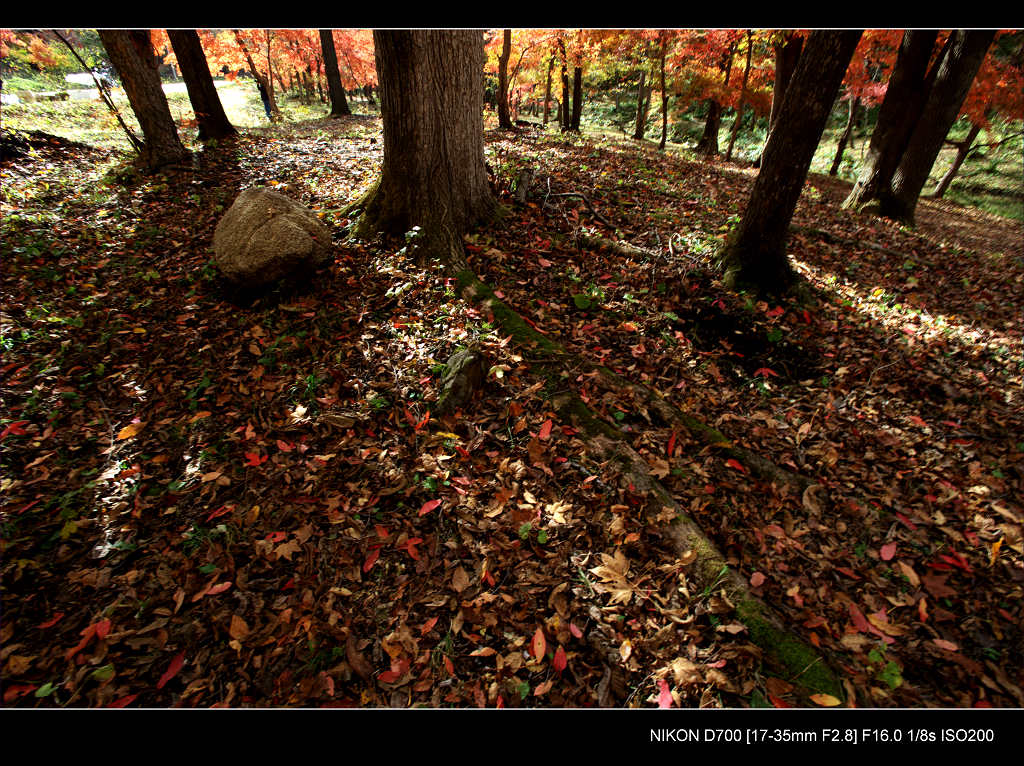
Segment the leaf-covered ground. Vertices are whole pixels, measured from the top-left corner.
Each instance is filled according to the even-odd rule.
[[[3,163],[2,300],[2,673],[6,706],[783,706],[799,704],[792,681],[772,674],[715,588],[698,588],[642,500],[553,411],[554,385],[532,374],[529,349],[518,348],[487,315],[461,300],[438,265],[413,263],[399,244],[351,242],[340,210],[374,179],[380,160],[379,121],[359,117],[248,131],[236,142],[201,151],[193,168],[142,179],[112,173],[121,156],[37,136],[31,155]],[[502,224],[467,238],[471,266],[538,330],[660,393],[741,445],[823,486],[802,496],[754,479],[746,466],[660,424],[644,409],[568,367],[563,382],[619,430],[761,596],[839,669],[857,706],[1023,706],[1024,460],[1024,241],[1021,225],[946,204],[921,202],[916,230],[839,210],[845,185],[813,176],[795,218],[790,257],[812,288],[804,303],[768,302],[722,290],[712,266],[713,253],[741,212],[755,171],[609,142],[526,132],[488,135],[488,159],[507,212]],[[308,282],[257,296],[228,291],[210,264],[213,227],[239,189],[270,184],[312,206],[335,228],[335,261]],[[475,342],[489,357],[484,395],[451,417],[430,417],[444,363],[454,351]],[[628,257],[579,246],[581,233],[625,240],[646,252]]]

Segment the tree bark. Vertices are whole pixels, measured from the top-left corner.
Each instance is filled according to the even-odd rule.
[[[144,139],[140,151],[139,160],[143,167],[151,171],[186,159],[189,155],[178,135],[160,80],[148,30],[99,30],[99,35],[110,60],[118,72],[126,94],[142,130]]]
[[[576,65],[573,72],[573,83],[572,106],[570,125],[570,130],[578,133],[580,130],[580,124],[582,105],[582,66]]]
[[[720,129],[722,110],[720,103],[714,99],[708,99],[708,111],[702,136],[695,149],[696,153],[709,157],[717,156],[719,152],[718,143],[718,136]]]
[[[816,148],[849,63],[861,35],[862,31],[814,31],[809,36],[781,106],[776,128],[770,135],[746,210],[723,255],[726,284],[730,286],[749,286],[762,293],[781,293],[792,283],[793,274],[785,252],[788,229]]]
[[[277,105],[274,96],[272,84],[270,75],[264,76],[256,66],[252,57],[238,29],[232,30],[236,41],[243,53],[248,65],[250,71],[259,84],[267,94],[268,104],[273,119],[280,119],[280,111]]]
[[[941,199],[944,195],[953,179],[954,179],[963,163],[970,152],[977,137],[981,129],[980,123],[972,123],[970,131],[967,137],[962,141],[956,144],[957,150],[957,154],[951,167],[937,184],[931,195],[934,198]]]
[[[379,30],[373,32],[383,126],[383,167],[378,181],[362,202],[363,212],[355,231],[365,238],[379,232],[401,235],[419,228],[413,247],[446,254],[462,251],[461,236],[473,226],[494,218],[498,206],[489,185],[485,163],[482,119],[484,50],[482,32],[470,30]]]
[[[509,89],[508,64],[511,52],[511,30],[506,28],[503,32],[503,40],[502,49],[499,59],[498,86],[497,102],[499,123],[499,130],[513,130],[514,126],[511,120],[509,106]]]
[[[829,171],[829,176],[836,176],[840,167],[847,143],[849,142],[855,122],[857,112],[859,105],[859,98],[854,98],[849,100],[848,118],[844,130],[839,139],[836,153]]]
[[[544,94],[543,121],[543,125],[547,125],[549,117],[551,94],[552,72],[555,59],[553,54],[549,60],[549,62]]]
[[[328,117],[335,118],[352,115],[347,101],[339,70],[336,50],[332,30],[322,28],[319,33],[331,105],[331,111]]]
[[[666,87],[665,67],[667,52],[667,43],[663,31],[662,35],[659,62],[659,68],[662,110],[662,125],[661,136],[659,144],[659,150],[664,150],[666,145],[667,137],[667,114],[669,98]]]
[[[803,46],[803,38],[794,33],[786,33],[782,40],[777,40],[773,45],[776,64],[769,121],[769,133],[776,124],[779,112],[786,90],[798,63]]]
[[[957,30],[952,35],[953,42],[939,66],[935,81],[907,147],[893,176],[891,194],[882,196],[879,211],[881,215],[912,225],[917,202],[947,134],[955,121],[972,83],[995,36],[995,30]]]
[[[741,87],[740,99],[736,109],[736,114],[730,135],[730,139],[727,148],[725,158],[727,162],[731,160],[733,148],[739,129],[742,120],[745,103],[746,91],[749,79],[751,65],[752,51],[752,33],[748,30],[747,37],[747,46],[746,59]]]
[[[179,65],[198,124],[198,136],[201,141],[224,139],[236,135],[237,131],[230,123],[225,113],[210,72],[208,63],[197,31],[168,29],[167,33]]]
[[[646,83],[646,69],[641,69],[639,82],[637,90],[637,110],[633,135],[633,140],[642,140],[644,136],[646,125],[647,112],[649,107],[650,100],[649,88]]]
[[[938,33],[934,31],[906,31],[904,35],[871,138],[865,159],[853,188],[843,203],[843,208],[859,208],[878,199],[880,194],[887,192],[895,171],[922,109],[935,69],[928,73],[928,66]]]

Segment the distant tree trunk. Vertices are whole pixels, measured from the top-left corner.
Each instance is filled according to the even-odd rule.
[[[233,32],[236,42],[242,51],[248,65],[250,71],[257,82],[267,94],[267,104],[273,119],[280,119],[280,111],[275,99],[270,75],[265,77],[256,66],[252,57],[243,39],[239,30],[235,29]],[[268,53],[269,51],[269,41],[268,43]]]
[[[562,96],[560,107],[560,120],[562,133],[570,130],[571,122],[571,115],[569,109],[569,80],[567,70],[568,65],[566,52],[564,42],[560,40],[559,43],[562,55],[561,72]]]
[[[935,67],[929,74],[928,66],[938,33],[934,31],[906,31],[904,35],[870,141],[867,152],[856,182],[843,204],[843,208],[859,208],[878,199],[880,194],[886,192],[919,116],[935,73]]]
[[[543,123],[546,127],[549,118],[551,94],[552,72],[555,59],[555,55],[552,55],[549,60],[547,75],[544,94],[543,119]]]
[[[186,30],[168,29],[167,33],[180,68],[198,124],[198,136],[201,141],[225,139],[238,133],[230,123],[225,113],[210,72],[208,63],[197,30]]]
[[[640,78],[637,90],[637,101],[636,116],[633,135],[633,140],[642,140],[644,136],[646,125],[646,119],[650,101],[649,89],[646,84],[646,69],[641,69]]]
[[[919,120],[892,180],[891,194],[883,196],[879,210],[881,215],[912,224],[918,199],[922,191],[947,134],[955,121],[973,81],[995,36],[995,30],[959,30],[952,33],[953,43],[939,66],[938,72]]]
[[[829,176],[836,176],[840,167],[847,143],[850,139],[855,122],[856,114],[859,104],[859,98],[849,99],[848,118],[844,130],[839,139],[835,156],[829,171]]]
[[[941,199],[944,195],[953,179],[954,179],[963,163],[970,152],[977,137],[981,129],[980,123],[972,122],[971,128],[967,137],[962,141],[955,144],[957,148],[957,154],[951,167],[937,184],[931,195],[934,198]]]
[[[695,149],[696,153],[709,157],[715,156],[719,154],[718,141],[718,135],[720,130],[722,107],[715,99],[708,99],[708,111],[702,136]]]
[[[504,29],[502,49],[499,57],[498,86],[497,104],[498,108],[499,130],[510,130],[514,129],[509,110],[509,88],[508,65],[511,52],[511,29]]]
[[[659,63],[660,84],[662,108],[662,125],[661,136],[659,144],[659,150],[664,150],[666,145],[667,137],[667,116],[669,99],[666,87],[665,67],[667,52],[667,43],[665,37],[662,35]]]
[[[812,31],[809,36],[781,106],[776,129],[772,131],[762,157],[762,163],[743,216],[723,254],[726,284],[733,287],[749,285],[759,292],[776,293],[784,291],[792,282],[793,276],[785,248],[789,226],[815,151],[849,63],[861,35],[862,31]]]
[[[352,115],[347,101],[339,70],[336,50],[332,30],[328,29],[320,29],[319,34],[331,105],[331,111],[328,117],[335,118]]]
[[[742,121],[746,95],[746,91],[749,79],[751,65],[752,49],[752,32],[747,31],[747,46],[746,59],[742,81],[739,102],[737,106],[735,119],[732,127],[725,157],[726,161],[731,161],[732,153],[735,141]]]
[[[470,30],[375,30],[373,34],[383,126],[383,165],[380,178],[362,202],[363,212],[357,227],[358,236],[371,236],[379,231],[398,236],[420,227],[413,247],[442,256],[462,250],[461,236],[474,224],[492,219],[498,207],[488,182],[482,128],[484,48],[482,32]]]
[[[186,159],[189,155],[178,135],[160,80],[148,30],[98,30],[101,40],[112,64],[117,70],[126,94],[142,130],[144,139],[139,159],[143,167],[151,171]]]
[[[578,133],[580,130],[580,125],[582,106],[582,67],[578,65],[574,67],[573,78],[572,111],[570,125],[570,130]]]

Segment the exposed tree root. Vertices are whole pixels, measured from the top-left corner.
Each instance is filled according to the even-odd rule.
[[[822,693],[844,700],[844,686],[820,653],[788,631],[782,619],[750,590],[744,578],[731,569],[722,553],[650,472],[645,460],[628,445],[619,431],[596,416],[577,394],[569,392],[556,395],[554,404],[563,417],[580,428],[594,457],[618,470],[624,479],[645,495],[653,511],[664,514],[667,508],[676,519],[667,526],[666,534],[680,557],[697,555],[691,569],[699,585],[720,595],[735,607],[737,617],[748,627],[752,642],[763,650],[765,663],[809,694]],[[603,385],[640,397],[664,422],[682,427],[702,441],[743,462],[762,479],[783,483],[805,492],[816,486],[812,481],[779,468],[767,460],[731,443],[723,434],[678,410],[649,388],[625,380],[608,369],[589,362],[567,351],[562,345],[536,331],[465,266],[461,253],[446,260],[455,275],[457,288],[462,297],[489,310],[503,330],[522,348],[529,351],[533,371],[564,385],[566,368],[592,370]]]

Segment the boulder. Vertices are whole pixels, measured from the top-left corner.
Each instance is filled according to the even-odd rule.
[[[251,188],[241,192],[216,227],[213,242],[215,264],[225,278],[239,286],[249,288],[265,286],[291,275],[302,274],[330,259],[331,232],[308,208],[276,191],[262,188]]]

